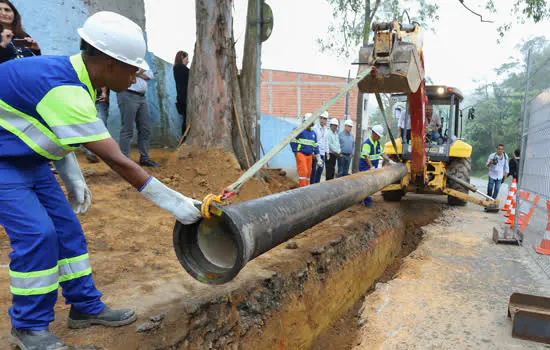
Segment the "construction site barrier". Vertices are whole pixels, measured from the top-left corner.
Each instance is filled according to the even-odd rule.
[[[530,103],[526,104],[527,108],[525,112],[522,128],[522,139],[521,156],[519,164],[519,180],[517,193],[514,197],[517,211],[513,223],[513,228],[522,242],[522,246],[527,249],[529,253],[542,269],[550,277],[550,169],[550,117],[550,88],[537,95]],[[514,207],[512,201],[510,208]]]

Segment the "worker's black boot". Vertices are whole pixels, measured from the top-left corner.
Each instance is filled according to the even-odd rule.
[[[28,330],[19,330],[12,328],[9,338],[9,343],[16,346],[22,350],[68,350],[68,348],[62,340],[51,333],[47,330],[36,331]]]
[[[68,327],[73,329],[80,328],[86,328],[95,325],[101,325],[109,327],[115,327],[127,325],[136,321],[137,318],[134,310],[128,309],[111,309],[106,306],[103,311],[95,315],[82,313],[78,311],[73,307],[71,307],[68,319]]]

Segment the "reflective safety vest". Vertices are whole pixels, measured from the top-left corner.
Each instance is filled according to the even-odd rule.
[[[368,157],[371,162],[374,161],[378,161],[381,159],[382,151],[381,153],[380,142],[378,141],[373,141],[371,136],[363,143],[361,157]]]
[[[70,57],[62,56],[42,56],[9,61],[0,65],[0,79],[1,83],[0,94],[0,160],[32,158],[46,160],[61,160],[64,155],[77,148],[79,144],[107,139],[110,135],[102,121],[98,119],[95,107],[96,92],[92,85],[81,54]]]
[[[290,144],[293,152],[299,152],[308,155],[315,154],[319,154],[319,150],[316,133],[312,130],[306,129],[299,134]]]

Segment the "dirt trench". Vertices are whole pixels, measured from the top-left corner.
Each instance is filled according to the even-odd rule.
[[[323,341],[323,336],[331,333],[337,321],[373,286],[374,282],[398,267],[398,262],[409,247],[414,247],[415,243],[406,233],[429,223],[441,214],[443,203],[426,196],[409,196],[400,203],[384,203],[380,196],[375,196],[375,208],[370,210],[357,204],[250,262],[234,281],[221,286],[206,285],[192,279],[179,264],[173,250],[171,233],[174,222],[170,215],[146,201],[103,164],[87,165],[84,160],[81,164],[94,197],[92,208],[81,220],[87,239],[94,272],[94,280],[104,295],[103,300],[113,307],[135,307],[140,317],[136,324],[116,329],[94,328],[79,330],[67,330],[65,318],[69,307],[58,301],[56,308],[56,320],[50,328],[76,349],[310,349]],[[165,166],[150,172],[175,189],[196,199],[218,191],[242,174],[234,160],[221,150],[199,151],[189,149],[174,159],[170,150],[154,150],[151,155]],[[276,171],[267,178],[269,182],[254,180],[247,183],[234,201],[246,200],[289,189],[296,185]],[[10,306],[9,279],[7,269],[0,276],[0,282],[4,286],[0,301],[4,310]],[[6,343],[10,328],[9,319],[5,312],[0,319],[0,343]],[[0,237],[0,264],[7,264],[9,248],[6,235]],[[341,349],[336,342],[327,348]]]

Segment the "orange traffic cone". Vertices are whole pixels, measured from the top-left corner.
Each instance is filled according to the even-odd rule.
[[[516,200],[512,201],[512,205],[511,209],[510,214],[507,221],[504,223],[510,225],[510,228],[513,228],[515,220],[516,206],[516,202],[514,201]]]
[[[509,209],[508,209],[507,213],[504,214],[504,217],[510,217],[512,209],[516,207],[515,194],[514,195],[512,198],[511,204]]]
[[[515,193],[514,191],[517,191],[517,185],[515,177],[512,182],[512,184],[509,190],[509,191],[505,205],[501,210],[504,211],[509,211],[511,204],[513,197],[514,199]]]
[[[537,253],[545,255],[550,255],[550,200],[546,201],[548,212],[548,223],[547,225],[545,234],[539,246],[536,246],[535,249]]]

